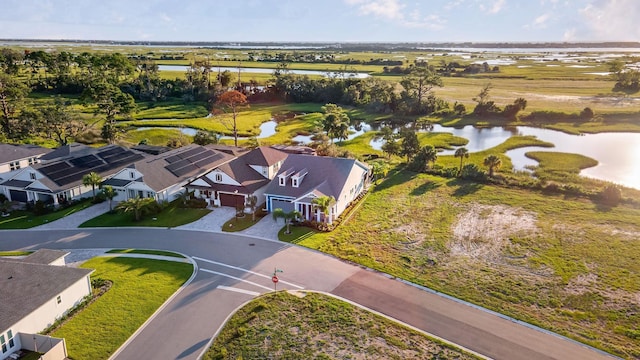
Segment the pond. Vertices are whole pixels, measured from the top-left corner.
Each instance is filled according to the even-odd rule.
[[[469,143],[465,147],[471,152],[478,152],[499,145],[512,136],[517,135],[527,136],[532,135],[543,141],[551,142],[556,146],[552,148],[532,147],[521,148],[509,151],[505,154],[510,157],[516,170],[523,170],[527,166],[536,166],[537,162],[526,157],[525,153],[532,151],[540,151],[574,153],[590,157],[600,162],[597,166],[583,170],[581,175],[608,181],[640,189],[640,133],[606,133],[578,135],[572,135],[554,130],[520,126],[509,128],[494,127],[490,128],[476,128],[470,125],[458,129],[435,125],[432,132],[444,132],[468,139]],[[369,144],[378,151],[384,142],[374,140]],[[456,149],[441,151],[440,155],[453,155]]]
[[[262,73],[271,74],[276,70],[271,68],[246,68],[215,66],[210,68],[212,72],[225,71],[229,71],[236,74],[238,71],[248,73]],[[300,70],[290,69],[288,72],[299,75],[319,75],[329,77],[342,77],[341,73],[332,71],[310,70]],[[159,65],[158,67],[159,71],[177,71],[186,72],[189,66],[181,65]],[[362,78],[366,78],[370,76],[368,73],[356,72],[348,72],[343,76],[347,77]]]
[[[276,133],[277,121],[271,120],[261,124],[260,128],[260,132],[257,139],[270,137]],[[187,127],[140,127],[135,130],[140,131],[155,129],[175,130],[179,131],[184,134],[190,136],[195,136],[198,131],[198,129]],[[222,139],[233,139],[233,136],[222,136]],[[247,137],[240,137],[239,135],[239,139],[243,139]]]

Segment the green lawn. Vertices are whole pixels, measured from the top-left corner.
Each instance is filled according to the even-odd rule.
[[[275,353],[279,359],[458,359],[478,359],[461,350],[347,303],[321,294],[308,293],[301,298],[285,292],[266,295],[250,302],[233,315],[216,338],[208,351],[204,354],[203,359],[262,359],[271,358]]]
[[[180,254],[174,252],[158,250],[135,249],[113,249],[106,252],[112,254],[140,254],[155,255],[166,256],[171,257],[184,258],[184,256]]]
[[[318,233],[298,243],[434,289],[559,333],[626,358],[640,357],[640,339],[637,335],[640,313],[634,297],[640,290],[640,248],[636,245],[640,230],[640,207],[632,204],[609,208],[585,199],[566,197],[399,171],[391,173],[389,178],[375,188],[350,220],[330,233]]]
[[[93,227],[121,227],[134,226],[157,227],[175,227],[193,222],[208,214],[212,210],[204,209],[178,208],[177,204],[174,200],[168,207],[164,209],[158,214],[145,216],[139,221],[135,221],[133,215],[129,213],[108,212],[82,223],[79,228]]]
[[[91,278],[100,278],[113,281],[113,285],[106,293],[50,335],[65,338],[70,357],[76,360],[89,360],[106,359],[130,337],[192,274],[193,265],[185,263],[133,258],[95,258],[84,263],[83,268],[96,269]]]
[[[93,205],[89,198],[70,207],[43,215],[37,216],[28,211],[12,211],[10,217],[0,217],[0,229],[26,229],[52,222],[87,208]]]
[[[291,225],[290,228],[291,233],[286,234],[286,225],[278,232],[278,240],[291,243],[297,243],[306,238],[316,233],[314,229],[304,226],[297,226]]]

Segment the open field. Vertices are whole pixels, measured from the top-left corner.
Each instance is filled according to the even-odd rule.
[[[104,257],[106,258],[95,258],[84,263],[83,268],[96,269],[91,278],[109,280],[113,283],[109,290],[93,303],[88,306],[59,328],[49,335],[65,338],[70,358],[78,360],[108,359],[146,320],[149,316],[191,276],[194,267],[188,263],[132,258]]]
[[[296,296],[286,292],[280,292],[263,296],[249,303],[234,314],[222,330],[203,359],[250,359],[267,358],[298,359],[335,359],[339,358],[362,359],[477,359],[476,357],[424,335],[342,301],[316,293],[300,293]]]
[[[429,176],[398,170],[372,191],[358,213],[348,222],[330,233],[317,234],[303,240],[300,244],[415,282],[522,320],[538,325],[624,357],[640,357],[640,340],[638,336],[640,283],[640,250],[636,243],[640,233],[640,209],[627,205],[610,208],[582,199],[563,197]]]

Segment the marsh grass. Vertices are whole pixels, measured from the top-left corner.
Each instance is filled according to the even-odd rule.
[[[407,359],[445,358],[450,359],[476,359],[476,357],[463,351],[342,301],[316,293],[307,293],[300,297],[283,291],[262,296],[244,306],[232,316],[203,357],[203,359],[249,359],[268,358],[276,352],[282,359],[308,359],[343,358],[345,353],[350,358]]]
[[[640,209],[631,205],[608,208],[588,200],[454,180],[403,171],[395,171],[370,193],[366,201],[349,222],[328,233],[318,233],[298,243],[337,256],[443,292],[519,319],[535,324],[624,357],[640,356],[640,341],[633,333],[640,316],[633,298],[640,290],[640,250],[635,244],[640,232]],[[455,240],[453,229],[461,216],[477,206],[488,206],[498,214],[505,209],[513,209],[535,219],[535,231],[511,231],[496,239],[478,233],[468,240]],[[451,248],[458,241],[472,241],[473,247],[481,247],[499,240],[492,251],[482,255],[456,255]],[[517,229],[517,222],[496,226]],[[496,219],[488,218],[476,220],[488,225]]]

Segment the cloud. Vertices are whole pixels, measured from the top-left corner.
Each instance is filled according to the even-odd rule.
[[[532,27],[537,28],[545,28],[548,20],[550,19],[551,15],[550,13],[546,13],[544,14],[539,16],[535,18],[531,25]]]
[[[480,5],[480,9],[484,12],[490,14],[495,14],[499,12],[504,8],[506,4],[506,0],[494,0],[492,4],[489,4],[489,6],[485,5],[484,3]]]
[[[406,6],[397,0],[346,0],[347,4],[352,5],[358,5],[358,9],[361,15],[373,15],[373,16],[390,20],[400,20],[404,18],[402,11],[402,9]]]
[[[435,14],[424,16],[417,8],[410,11],[406,11],[407,5],[399,0],[344,0],[348,5],[357,6],[359,15],[364,16],[371,16],[389,21],[392,21],[404,27],[411,28],[424,28],[434,30],[439,30],[443,28],[446,23],[446,20]]]
[[[578,11],[584,21],[585,26],[592,31],[585,36],[581,36],[582,40],[615,41],[640,41],[640,28],[637,24],[637,19],[640,18],[640,1],[634,0],[594,0]]]

